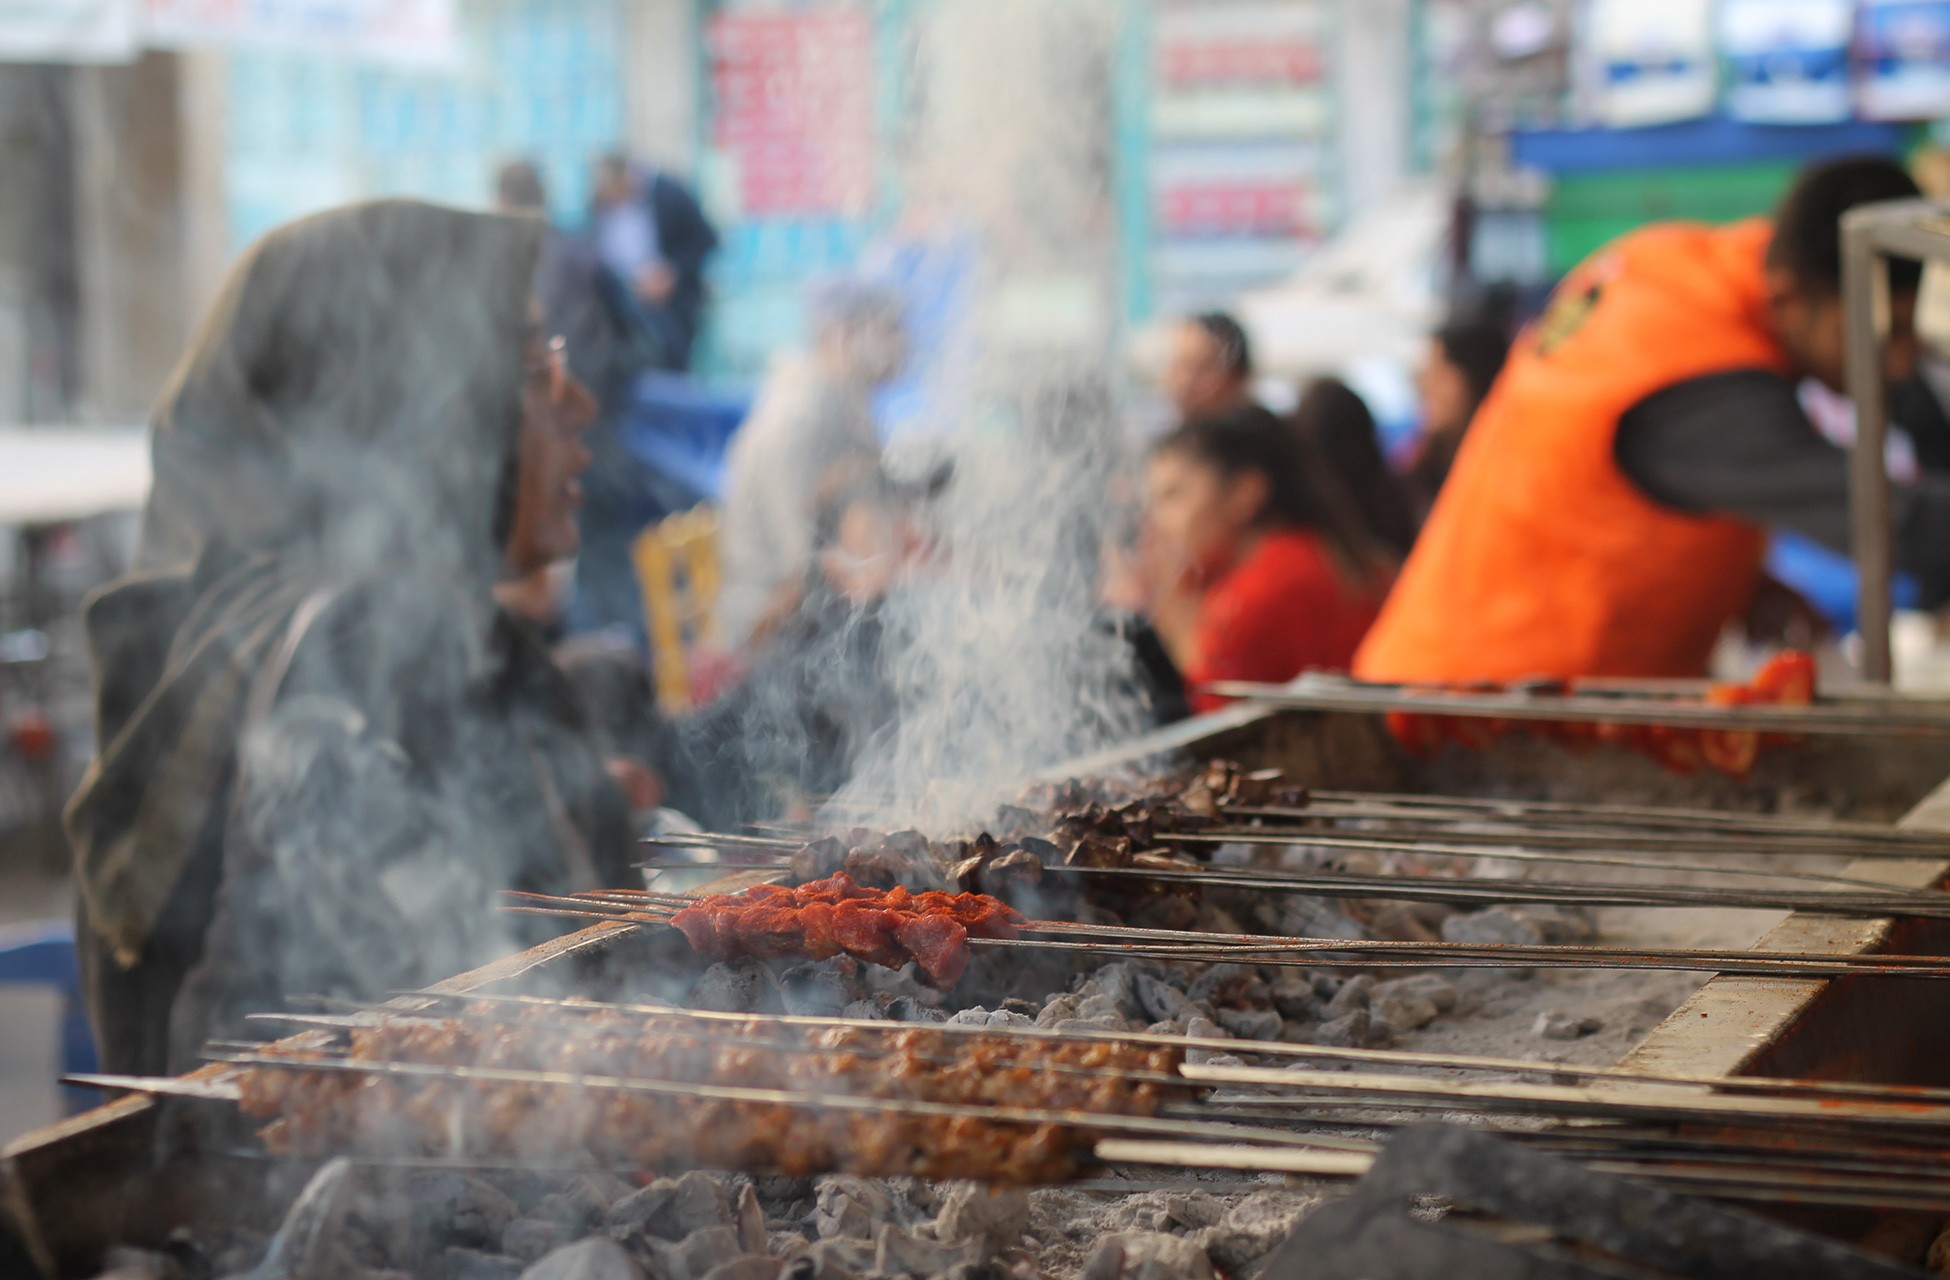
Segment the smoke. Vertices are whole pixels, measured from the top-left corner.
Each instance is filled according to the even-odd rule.
[[[1129,462],[1113,392],[1116,280],[1110,98],[1116,11],[1103,2],[1050,5],[1037,0],[945,0],[920,32],[914,49],[917,96],[905,176],[920,202],[919,235],[968,235],[981,254],[971,314],[930,377],[925,443],[891,449],[889,467],[943,466],[953,477],[930,511],[931,567],[895,589],[884,604],[880,660],[896,709],[895,720],[858,761],[839,808],[939,827],[978,820],[1036,771],[1134,732],[1144,721],[1128,646],[1105,626],[1094,601],[1112,477]]]

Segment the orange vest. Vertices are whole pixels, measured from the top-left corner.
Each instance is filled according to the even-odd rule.
[[[1766,322],[1763,261],[1772,227],[1754,219],[1722,229],[1679,223],[1651,226],[1619,239],[1576,268],[1558,288],[1544,316],[1521,335],[1503,372],[1474,419],[1430,517],[1352,670],[1367,680],[1444,682],[1578,676],[1681,677],[1702,675],[1722,627],[1743,610],[1756,583],[1764,550],[1763,530],[1733,518],[1691,516],[1660,506],[1642,494],[1616,466],[1612,444],[1621,415],[1654,392],[1695,377],[1742,368],[1787,372],[1788,361]]]

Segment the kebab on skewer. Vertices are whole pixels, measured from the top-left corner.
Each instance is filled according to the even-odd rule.
[[[801,1175],[837,1171],[1033,1183],[1063,1180],[1088,1164],[1097,1131],[1048,1116],[1152,1117],[1170,1097],[1190,1097],[1196,1090],[1178,1080],[1182,1049],[1097,1042],[1052,1042],[923,1028],[827,1027],[782,1042],[773,1023],[725,1023],[706,1035],[692,1019],[599,1017],[486,1023],[468,1018],[394,1018],[352,1029],[344,1052],[275,1045],[239,1074],[244,1113],[268,1121],[261,1136],[274,1153],[314,1155],[338,1151],[570,1159],[647,1169],[699,1164]]]

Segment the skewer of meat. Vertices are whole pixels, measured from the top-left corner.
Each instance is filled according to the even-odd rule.
[[[951,989],[968,966],[968,938],[1011,939],[1018,937],[1026,919],[1000,900],[980,894],[931,891],[916,894],[900,886],[884,891],[861,887],[843,872],[793,887],[761,885],[736,895],[713,895],[675,913],[670,921],[700,954],[716,959],[794,956],[822,959],[841,954],[884,967],[898,968],[912,959],[936,986]]]

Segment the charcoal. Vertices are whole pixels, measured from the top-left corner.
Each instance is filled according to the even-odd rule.
[[[743,1255],[745,1251],[735,1228],[721,1224],[692,1232],[665,1255],[674,1264],[673,1270],[677,1272],[676,1280],[700,1280],[721,1265]]]
[[[733,1219],[741,1246],[749,1253],[766,1253],[768,1244],[766,1215],[754,1185],[748,1182],[741,1185],[733,1202]]]
[[[1293,1021],[1311,1020],[1319,1015],[1320,1007],[1311,982],[1300,976],[1288,974],[1271,984],[1269,990],[1273,1005],[1283,1018]]]
[[[1075,1018],[1081,1002],[1080,998],[1073,994],[1062,994],[1051,999],[1036,1016],[1036,1025],[1043,1027],[1051,1027],[1061,1021]]]
[[[972,1243],[952,1244],[923,1237],[893,1225],[882,1223],[874,1234],[874,1271],[882,1276],[932,1277],[959,1264],[976,1261],[980,1246]]]
[[[1181,931],[1192,929],[1196,924],[1199,910],[1197,905],[1191,898],[1172,893],[1160,893],[1149,896],[1127,915],[1128,922],[1132,927]]]
[[[1142,1018],[1149,1022],[1155,1020],[1148,1017],[1137,994],[1137,979],[1144,974],[1132,961],[1116,961],[1104,966],[1091,976],[1080,994],[1097,994],[1109,999],[1117,1013],[1127,1018]]]
[[[803,1256],[792,1261],[782,1272],[782,1280],[846,1280],[873,1271],[875,1262],[874,1247],[864,1240],[847,1239],[823,1239],[810,1245]]]
[[[524,1262],[513,1257],[457,1247],[449,1247],[445,1252],[444,1280],[518,1280],[524,1270]]]
[[[706,1010],[743,1013],[756,1012],[778,1012],[784,1009],[783,996],[769,969],[760,961],[749,957],[712,965],[700,978],[688,1001],[693,1007]]]
[[[960,1011],[948,1020],[949,1024],[994,1028],[1004,1028],[1034,1025],[1034,1019],[1024,1014],[1007,1010],[989,1010],[974,1008]]]
[[[1391,1029],[1398,1031],[1416,1030],[1428,1025],[1439,1017],[1439,1011],[1431,1001],[1411,993],[1396,992],[1378,996],[1371,1007],[1375,1017],[1386,1022]]]
[[[999,1262],[991,1260],[968,1262],[958,1264],[942,1274],[941,1280],[1013,1280],[1013,1273]]]
[[[1213,1262],[1235,1274],[1245,1271],[1253,1262],[1269,1253],[1289,1235],[1306,1210],[1307,1202],[1290,1192],[1268,1191],[1253,1194],[1233,1205],[1220,1222],[1198,1233],[1195,1238]]]
[[[492,1250],[499,1247],[505,1229],[520,1215],[514,1200],[499,1188],[480,1179],[457,1174],[437,1173],[416,1175],[406,1183],[405,1193],[411,1206],[412,1229],[417,1238],[463,1248]],[[593,1213],[581,1219],[585,1222],[594,1221]]]
[[[780,1273],[782,1265],[780,1260],[769,1256],[747,1255],[721,1264],[705,1275],[701,1280],[776,1280]]]
[[[1121,1027],[1125,1020],[1123,1013],[1117,1002],[1107,995],[1100,993],[1084,994],[1077,1005],[1077,1017],[1093,1020],[1114,1020]]]
[[[823,879],[838,871],[843,864],[847,849],[841,841],[831,837],[826,837],[803,846],[792,855],[790,862],[794,878],[800,880]]]
[[[607,1238],[591,1237],[555,1250],[520,1274],[519,1280],[645,1280],[644,1272],[622,1247]]]
[[[856,987],[836,970],[832,961],[821,961],[793,966],[779,975],[779,984],[785,1008],[788,1013],[801,1016],[835,1016],[857,997]]]
[[[520,1218],[509,1224],[503,1234],[500,1244],[501,1252],[529,1263],[537,1261],[552,1250],[567,1242],[569,1233],[562,1223],[540,1218]]]
[[[944,1002],[944,994],[927,982],[916,965],[910,962],[896,971],[878,966],[867,966],[862,972],[862,982],[867,991],[874,995],[892,998],[907,997],[925,1005],[937,1006]]]
[[[1208,1002],[1218,1009],[1265,1010],[1273,1007],[1272,994],[1267,984],[1254,969],[1235,964],[1216,964],[1208,967],[1188,989],[1189,998]]]
[[[1226,1212],[1223,1201],[1203,1192],[1153,1191],[1129,1195],[1106,1210],[1105,1220],[1111,1229],[1118,1232],[1166,1232],[1174,1230],[1194,1230],[1211,1226],[1219,1222]]]
[[[1370,936],[1367,930],[1343,912],[1330,900],[1303,895],[1288,894],[1277,904],[1266,904],[1270,909],[1260,916],[1263,922],[1278,933],[1293,937],[1364,939]]]
[[[886,1220],[894,1213],[893,1195],[880,1183],[866,1179],[842,1176],[820,1179],[815,1196],[814,1227],[821,1239],[870,1239],[875,1224]]]
[[[887,1004],[885,1013],[888,1018],[895,1021],[917,1023],[940,1023],[947,1020],[946,1016],[939,1008],[933,1007],[909,996],[901,996],[891,999]]]
[[[1190,1010],[1191,1001],[1185,994],[1165,980],[1147,973],[1138,973],[1133,980],[1133,990],[1143,1014],[1149,1021],[1164,1021],[1187,1015]]]
[[[1011,1247],[1019,1242],[1029,1214],[1029,1194],[1019,1189],[993,1189],[980,1183],[961,1182],[946,1186],[936,1224],[936,1234],[941,1240],[953,1243],[975,1243],[990,1253]]]
[[[1343,1016],[1324,1022],[1314,1030],[1310,1038],[1312,1043],[1334,1047],[1376,1047],[1377,1040],[1373,1017],[1366,1008],[1360,1008]]]
[[[1025,1016],[1034,1019],[1040,1011],[1040,1007],[1036,1002],[1020,997],[1008,997],[1002,1001],[1000,1007],[1001,1011]]]
[[[695,1171],[680,1178],[658,1180],[611,1206],[603,1219],[604,1227],[674,1241],[682,1240],[701,1229],[731,1226],[734,1220],[732,1207],[722,1187],[710,1175]]]
[[[1206,1252],[1192,1239],[1155,1232],[1133,1232],[1106,1237],[1085,1261],[1080,1280],[1213,1280],[1214,1274]]]
[[[1430,973],[1378,983],[1372,994],[1377,1001],[1399,994],[1427,1000],[1440,1013],[1454,1012],[1459,1000],[1459,993],[1453,983],[1440,975]]]
[[[1278,1013],[1270,1009],[1248,1009],[1220,1008],[1217,1012],[1217,1022],[1230,1034],[1240,1039],[1270,1041],[1280,1039],[1284,1025]]]
[[[1545,1039],[1560,1041],[1576,1040],[1596,1033],[1604,1027],[1602,1018],[1590,1015],[1578,1015],[1560,1011],[1548,1010],[1540,1012],[1533,1026],[1533,1034]]]
[[[1370,976],[1363,974],[1352,978],[1342,984],[1325,1006],[1323,1016],[1329,1020],[1339,1019],[1357,1010],[1365,1010],[1370,1006],[1375,983]]]
[[[842,1016],[849,1019],[864,1020],[886,1020],[886,1015],[883,1005],[873,999],[862,999],[847,1005],[842,1012]]]
[[[534,1217],[558,1223],[564,1227],[571,1238],[583,1234],[605,1219],[611,1206],[584,1184],[577,1182],[544,1198],[535,1208]],[[508,1221],[513,1220],[514,1215],[510,1213]]]

